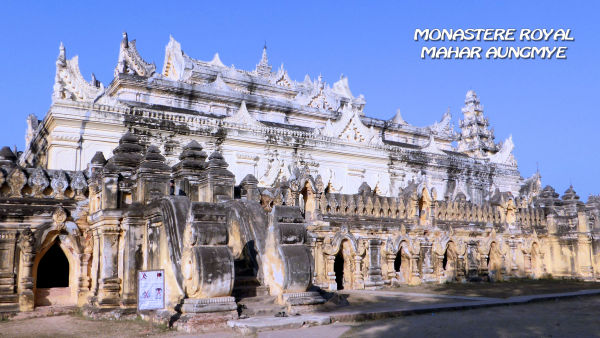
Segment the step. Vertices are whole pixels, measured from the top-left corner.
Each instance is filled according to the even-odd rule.
[[[0,313],[5,312],[18,312],[19,310],[19,304],[17,303],[9,304],[11,303],[4,303],[0,304]]]
[[[332,319],[327,315],[299,315],[301,316],[278,317],[259,317],[244,319],[232,320],[228,321],[228,326],[237,331],[245,335],[250,335],[255,334],[259,331],[272,330],[278,330],[300,328],[307,326],[324,325],[330,324]]]
[[[253,285],[260,286],[260,282],[258,280],[255,276],[236,276],[234,280],[234,288],[237,286],[242,286]]]
[[[262,296],[258,297],[245,298],[238,302],[238,306],[241,310],[240,315],[241,317],[274,316],[278,313],[286,311],[286,307],[275,303],[275,297],[271,296]]]
[[[231,295],[237,299],[242,299],[254,297],[267,296],[269,295],[269,288],[265,286],[244,286],[240,287],[234,287]]]
[[[9,303],[17,303],[18,301],[18,295],[14,293],[12,294],[0,294],[0,304]]]

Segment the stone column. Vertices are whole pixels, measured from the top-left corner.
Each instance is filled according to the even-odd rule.
[[[18,287],[19,299],[19,307],[20,311],[32,311],[34,308],[34,295],[33,290],[34,282],[32,274],[33,263],[35,255],[34,247],[35,241],[33,234],[29,228],[27,228],[20,233],[19,240],[20,256],[19,263],[19,273],[18,277],[19,281]]]
[[[92,254],[87,252],[80,255],[80,273],[78,287],[78,306],[81,306],[85,304],[88,295],[90,290],[90,277],[88,273],[88,265]]]
[[[581,233],[578,235],[577,246],[577,258],[579,266],[580,276],[582,278],[585,280],[594,280],[594,272],[591,259],[592,245],[592,241],[588,233]],[[576,274],[572,271],[573,275]]]
[[[320,265],[320,246],[318,242],[318,239],[314,237],[308,236],[306,242],[313,258],[312,260],[313,264],[312,269],[311,283],[314,285],[319,285],[318,278],[318,271],[322,268]]]
[[[434,273],[437,278],[439,282],[445,282],[445,278],[444,274],[445,270],[444,271],[443,263],[444,255],[440,255],[436,253],[433,253],[435,261],[434,267]]]
[[[369,242],[368,254],[369,260],[369,265],[367,275],[367,279],[365,282],[365,287],[370,289],[379,288],[383,286],[384,282],[382,276],[381,263],[381,239],[370,239]]]
[[[510,252],[510,277],[518,277],[518,269],[519,269],[518,265],[516,261],[517,246],[515,241],[511,240],[509,243]],[[504,279],[509,276],[509,274],[507,274],[505,270],[506,264],[505,265],[506,255],[502,253],[502,258],[503,262],[502,267],[503,267],[502,271]]]
[[[456,270],[457,268],[456,275],[457,281],[462,282],[466,282],[465,269],[465,259],[464,255],[458,255],[457,260],[457,265]]]
[[[532,268],[531,255],[530,253],[524,253],[524,269],[525,277],[530,278],[535,278]]]
[[[411,278],[409,282],[410,285],[417,285],[421,284],[421,275],[419,269],[419,255],[417,254],[413,254],[410,259],[411,263]]]
[[[100,237],[98,228],[90,230],[92,237],[92,244],[93,248],[92,255],[92,262],[90,280],[90,287],[89,298],[93,304],[95,301],[95,297],[97,296],[99,283],[98,279],[99,275],[100,255]]]
[[[327,288],[331,291],[336,291],[337,289],[336,276],[334,269],[335,259],[335,255],[327,255],[326,272],[327,284],[328,282]]]
[[[123,286],[121,302],[121,307],[126,308],[135,308],[137,303],[137,271],[141,269],[142,265],[141,249],[143,238],[143,228],[145,223],[140,215],[127,215],[121,224],[123,244],[122,258],[123,280]]]
[[[435,281],[436,277],[434,273],[432,258],[432,248],[431,243],[426,242],[421,244],[421,254],[423,258],[422,271],[422,277],[423,281],[428,282]]]
[[[119,221],[117,217],[113,219],[104,219],[99,230],[100,248],[99,281],[98,304],[102,307],[111,307],[119,305],[119,294],[121,281],[118,275],[119,238],[120,232]]]
[[[0,310],[15,311],[19,309],[19,303],[17,294],[15,292],[14,256],[16,247],[16,231],[1,231],[0,234]]]
[[[387,278],[390,284],[392,283],[395,278],[396,280],[396,272],[394,268],[394,264],[396,256],[396,255],[389,253],[386,256],[386,263],[388,267],[387,276]]]
[[[489,271],[487,263],[489,254],[485,253],[480,253],[479,262],[479,276],[482,278],[487,278],[489,275]]]
[[[355,261],[354,278],[353,289],[363,289],[365,288],[365,284],[362,272],[362,262],[363,258],[359,255],[355,255],[354,259]]]

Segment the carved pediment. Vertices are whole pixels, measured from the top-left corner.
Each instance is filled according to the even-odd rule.
[[[149,77],[153,75],[156,69],[155,64],[146,62],[141,56],[137,50],[135,40],[128,41],[127,33],[123,33],[123,39],[121,43],[117,67],[115,69],[115,77],[120,73],[133,73],[140,76]]]
[[[371,126],[370,128],[364,125],[361,120],[359,115],[359,111],[353,108],[351,104],[346,104],[342,111],[341,117],[335,122],[328,121],[324,127],[316,131],[317,134],[329,137],[338,138],[351,143],[361,143],[371,145],[379,145],[383,144],[380,134]]]
[[[228,117],[223,120],[225,122],[254,127],[258,128],[263,126],[259,121],[254,118],[248,111],[246,106],[246,102],[243,100],[241,103],[240,108],[233,115]]]
[[[451,123],[451,114],[449,110],[443,115],[441,120],[428,127],[432,133],[439,135],[443,135],[447,136],[452,137],[455,135],[454,129]]]
[[[283,68],[283,63],[280,68],[276,74],[273,78],[272,82],[277,85],[284,87],[291,88],[292,86],[293,81],[289,78],[287,71]]]
[[[512,140],[512,134],[508,139],[503,142],[501,147],[499,151],[494,154],[489,156],[490,161],[494,163],[503,164],[514,166],[518,165],[517,164],[512,152],[514,148],[514,144]]]
[[[425,152],[443,155],[445,155],[445,153],[441,150],[434,137],[433,134],[430,134],[429,144],[420,149]]]
[[[53,101],[60,100],[85,101],[93,101],[104,92],[104,86],[93,77],[91,83],[86,81],[81,74],[78,64],[78,55],[69,60],[66,59],[66,53],[63,44],[61,43],[59,56],[56,63],[56,71],[53,95]]]

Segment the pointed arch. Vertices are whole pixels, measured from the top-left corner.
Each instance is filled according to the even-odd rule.
[[[60,233],[60,230],[52,230],[45,233],[42,239],[33,262],[32,274],[34,282],[34,303],[37,305],[46,305],[57,304],[66,305],[77,304],[78,290],[79,285],[78,280],[81,274],[80,267],[80,256],[83,250],[74,236]],[[64,288],[38,288],[37,283],[38,271],[42,260],[48,251],[58,246],[68,261],[68,287]]]
[[[341,248],[342,240],[348,240],[355,255],[359,252],[358,242],[354,235],[343,228],[342,230],[337,232],[332,239],[331,244],[332,254],[337,254]]]

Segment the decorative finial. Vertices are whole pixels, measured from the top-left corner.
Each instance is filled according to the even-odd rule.
[[[127,32],[123,32],[122,37],[123,35],[122,43],[126,49],[128,46],[128,37]]]
[[[59,48],[59,55],[57,59],[57,66],[58,64],[63,66],[66,65],[66,51],[63,43],[61,40]]]
[[[397,124],[406,124],[406,123],[401,114],[401,110],[399,109],[397,109],[396,114],[392,119],[391,122]]]
[[[267,51],[266,40],[264,45],[261,59],[259,63],[256,67],[256,73],[261,76],[266,77],[270,75],[272,68],[269,64],[267,55]]]

